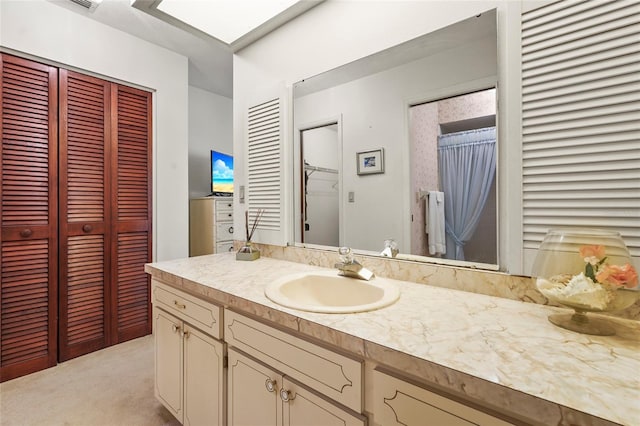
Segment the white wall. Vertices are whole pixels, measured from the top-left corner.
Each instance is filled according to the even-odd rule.
[[[232,136],[233,132],[232,99],[212,93],[189,85],[189,146],[188,150],[189,156],[189,198],[208,196],[211,192],[210,150],[215,150],[226,154],[233,155],[233,143]]]
[[[21,1],[1,0],[0,5],[0,46],[5,50],[47,60],[61,65],[145,87],[154,90],[153,103],[153,203],[154,261],[188,256],[188,121],[188,63],[185,57],[114,29],[44,0]]]
[[[349,2],[328,0],[234,55],[234,152],[244,152],[244,119],[246,108],[255,88],[272,86],[279,83],[289,87],[295,82],[425,34],[493,8],[497,8],[498,42],[499,114],[500,140],[508,141],[499,148],[499,162],[503,169],[499,189],[499,199],[508,201],[501,203],[499,215],[502,219],[500,237],[501,269],[517,272],[521,269],[522,261],[520,166],[521,161],[520,118],[520,2],[503,0],[487,1],[454,1],[387,2],[361,1]],[[243,158],[238,158],[236,165],[238,184],[244,184]],[[242,226],[242,217],[236,215],[236,226]],[[283,245],[290,234],[283,233]],[[292,139],[292,132],[287,135],[289,145]],[[286,204],[293,208],[293,201]],[[291,197],[290,190],[284,195]]]

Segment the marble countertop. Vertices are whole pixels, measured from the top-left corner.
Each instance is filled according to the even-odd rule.
[[[396,280],[402,294],[396,303],[380,310],[354,314],[319,314],[285,308],[270,301],[264,294],[265,286],[282,275],[326,268],[266,258],[250,262],[236,261],[232,253],[160,262],[146,265],[146,271],[166,283],[222,305],[255,315],[316,339],[345,349],[355,354],[390,366],[452,392],[460,393],[487,406],[510,412],[543,424],[640,424],[640,322],[608,317],[618,334],[606,337],[579,334],[556,327],[546,320],[550,314],[569,310]]]

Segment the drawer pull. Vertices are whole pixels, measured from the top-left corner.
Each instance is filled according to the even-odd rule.
[[[228,232],[231,234],[233,234],[234,230],[234,228],[232,225],[230,228],[229,226]]]
[[[268,392],[274,392],[276,389],[277,385],[276,381],[269,378],[265,380],[265,386]]]
[[[283,388],[280,391],[280,397],[283,402],[287,402],[294,399],[294,397],[291,392]]]
[[[31,236],[32,234],[32,230],[28,228],[21,230],[20,232],[20,236],[24,238],[27,238]]]
[[[234,251],[234,247],[232,246],[230,246],[228,250],[228,252],[230,252]]]
[[[174,300],[174,305],[179,309],[185,309],[187,305],[179,303],[177,300]]]

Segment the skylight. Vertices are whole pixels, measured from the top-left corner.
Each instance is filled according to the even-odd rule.
[[[230,45],[280,14],[299,2],[298,0],[163,0],[157,5],[157,9],[197,29]]]

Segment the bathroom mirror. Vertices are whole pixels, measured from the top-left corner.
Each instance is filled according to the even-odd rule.
[[[497,203],[496,194],[497,168],[496,105],[497,61],[496,13],[492,10],[297,83],[293,86],[294,244],[308,246],[348,246],[361,251],[380,254],[389,243],[398,246],[398,258],[431,261],[497,269]],[[460,151],[464,145],[466,151],[452,158],[446,151]],[[452,230],[445,236],[446,226]]]

